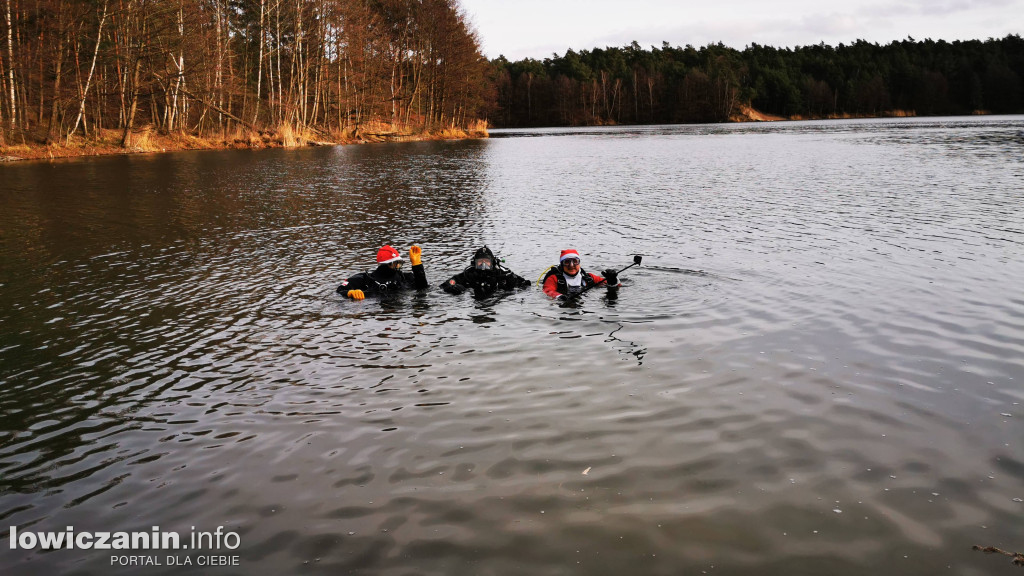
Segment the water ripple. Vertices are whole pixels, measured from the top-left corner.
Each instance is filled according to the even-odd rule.
[[[1019,147],[1024,119],[1003,117],[498,132],[492,140],[252,152],[192,153],[7,167],[0,176],[0,518],[22,530],[122,530],[230,527],[241,535],[241,572],[464,573],[747,573],[914,574],[989,572],[992,558],[969,554],[972,543],[1011,548],[1024,537],[1020,522],[1024,359],[1024,227]],[[536,279],[564,247],[578,248],[586,269],[622,268],[640,253],[644,264],[626,271],[618,298],[595,291],[578,307],[559,307],[535,288],[484,301],[434,291],[347,303],[333,292],[341,278],[368,267],[383,242],[423,246],[429,280],[435,285],[464,267],[474,247],[487,243],[526,279]],[[61,549],[45,553],[7,551],[0,562],[6,573],[106,573],[109,557]]]

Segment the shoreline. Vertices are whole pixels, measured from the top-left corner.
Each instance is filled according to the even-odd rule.
[[[470,128],[449,128],[433,131],[416,131],[384,125],[375,125],[339,134],[327,135],[311,132],[297,133],[287,128],[276,130],[237,130],[231,136],[217,137],[200,136],[184,133],[160,134],[148,129],[133,132],[129,146],[120,146],[121,130],[105,130],[97,136],[88,138],[76,137],[69,143],[43,143],[41,138],[23,138],[21,144],[0,145],[0,164],[117,155],[154,154],[192,150],[255,150],[271,148],[296,148],[351,145],[391,142],[432,141],[488,138],[486,126],[474,126]]]
[[[928,117],[932,115],[920,116],[913,110],[892,109],[883,111],[877,114],[851,114],[847,113],[839,114],[811,115],[806,116],[797,114],[786,117],[761,112],[749,106],[740,106],[738,111],[730,116],[729,122],[774,122],[820,120],[878,119],[885,118],[907,118]],[[989,111],[981,110],[976,110],[970,115],[990,115]]]
[[[133,132],[131,145],[124,147],[120,146],[121,130],[104,130],[99,136],[88,138],[76,137],[68,144],[42,143],[42,138],[32,137],[36,142],[0,146],[0,164],[31,161],[67,159],[115,155],[148,154],[194,150],[255,150],[271,148],[296,148],[353,145],[392,142],[407,142],[489,138],[486,122],[478,122],[468,128],[449,128],[433,131],[417,131],[385,124],[373,124],[362,129],[329,135],[310,131],[298,133],[286,127],[278,130],[237,130],[229,137],[206,137],[183,133],[160,134],[149,128]],[[912,110],[891,110],[873,115],[780,116],[761,112],[749,106],[741,106],[725,123],[787,122],[809,120],[835,120],[920,117]],[[989,115],[989,111],[977,110],[972,115]]]
[[[642,123],[632,124],[602,123],[573,125],[519,126],[508,127],[502,126],[490,126],[494,130],[570,129],[578,129],[600,127],[618,127],[663,125],[668,126],[682,126],[708,124],[779,123],[809,121],[834,121],[872,119],[914,118],[922,119],[969,116],[969,117],[1018,115],[1020,114],[994,114],[985,110],[976,110],[969,114],[939,115],[920,115],[912,110],[889,110],[876,114],[848,114],[804,115],[781,116],[762,112],[747,106],[741,106],[738,111],[733,113],[728,120],[720,122],[696,122],[692,123],[682,122],[659,124]]]

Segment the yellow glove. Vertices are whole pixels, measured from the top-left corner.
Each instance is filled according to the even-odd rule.
[[[421,257],[422,251],[420,247],[416,245],[412,245],[409,250],[410,263],[414,266],[421,264]]]
[[[346,296],[354,300],[361,300],[365,299],[365,293],[361,290],[356,289],[354,290],[349,290]]]

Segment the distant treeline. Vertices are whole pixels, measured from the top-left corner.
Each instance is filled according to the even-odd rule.
[[[643,50],[635,41],[631,46],[566,52],[540,61],[531,58],[509,63],[503,56],[493,61],[497,98],[488,115],[492,125],[503,127],[704,122],[726,121],[740,113],[744,105],[777,116],[813,118],[894,114],[935,115],[982,113],[1014,113],[1024,111],[1024,41],[1018,34],[999,39],[951,42],[909,39],[884,45],[860,41],[835,47],[822,44],[785,50],[754,44],[741,51],[717,44],[700,48],[663,46]]]
[[[463,125],[479,117],[488,97],[490,67],[456,0],[3,0],[0,16],[0,143],[32,139],[53,141],[117,128],[127,144],[134,129],[143,127],[166,133],[221,134],[242,126],[244,130],[287,129],[336,134],[374,123],[392,123],[432,130]]]

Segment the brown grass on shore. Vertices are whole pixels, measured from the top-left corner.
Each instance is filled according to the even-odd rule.
[[[735,114],[730,117],[730,121],[735,122],[766,122],[788,120],[784,117],[763,113],[748,106],[739,106],[739,114]]]
[[[474,138],[485,138],[489,137],[488,130],[488,122],[485,120],[476,120],[469,123],[467,130],[469,137]]]
[[[8,144],[0,146],[0,162],[8,161],[50,159],[86,156],[164,152],[171,151],[209,149],[250,149],[333,145],[363,143],[488,137],[486,121],[475,121],[467,128],[444,129],[426,132],[409,127],[382,122],[365,123],[358,127],[332,131],[328,133],[305,127],[296,127],[289,124],[281,124],[273,130],[256,130],[239,126],[219,136],[204,136],[183,132],[159,133],[147,125],[130,133],[126,147],[121,146],[122,130],[103,130],[86,138],[76,135],[69,139],[46,143],[43,136],[36,134],[25,134],[4,140]]]
[[[893,118],[916,117],[916,111],[896,109],[884,111],[874,115],[845,113],[839,114],[807,115],[796,114],[786,117],[763,113],[748,106],[740,106],[739,112],[730,117],[730,122],[761,122],[784,121],[821,120],[844,120],[863,118]]]

